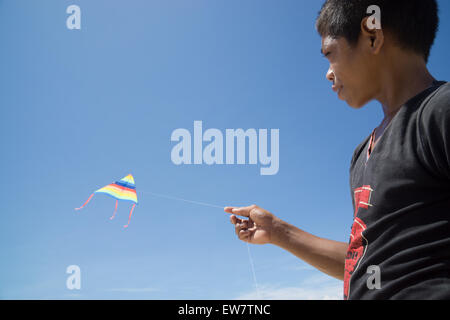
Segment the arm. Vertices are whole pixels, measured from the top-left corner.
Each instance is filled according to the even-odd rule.
[[[255,205],[238,208],[230,207],[226,207],[224,211],[232,214],[230,220],[235,226],[236,233],[241,240],[251,243],[260,244],[271,243],[290,252],[299,258],[323,272],[338,279],[343,280],[344,276],[345,259],[348,245],[347,243],[335,241],[317,237],[283,221],[267,211]],[[247,220],[239,219],[235,215],[243,216],[250,218]]]
[[[288,251],[319,270],[331,276],[340,280],[344,280],[344,273],[345,261],[348,245],[347,243],[335,241],[317,237],[302,230],[281,220],[278,219],[274,226],[274,230],[271,243],[280,247]]]

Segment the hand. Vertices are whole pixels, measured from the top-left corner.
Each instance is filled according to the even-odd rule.
[[[273,234],[274,224],[276,217],[271,213],[255,205],[253,205],[246,207],[225,207],[223,211],[232,214],[230,218],[231,223],[235,225],[235,231],[239,239],[246,242],[254,244],[262,244],[271,243]],[[236,215],[247,217],[250,219],[241,219],[236,217]]]

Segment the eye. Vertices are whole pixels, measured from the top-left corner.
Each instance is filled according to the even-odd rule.
[[[324,58],[328,58],[331,53],[331,51],[321,51],[321,53]]]

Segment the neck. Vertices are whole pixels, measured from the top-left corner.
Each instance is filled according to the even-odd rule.
[[[380,84],[380,93],[377,99],[381,104],[384,114],[383,122],[386,126],[403,105],[409,100],[432,85],[434,79],[427,69],[426,64],[422,57],[398,51],[389,59],[385,59],[388,63],[383,63],[386,71],[381,73]]]

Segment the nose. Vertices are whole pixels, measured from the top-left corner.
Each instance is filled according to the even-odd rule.
[[[333,70],[330,68],[332,67],[330,67],[327,72],[326,75],[327,80],[331,81],[334,85],[335,77]]]

